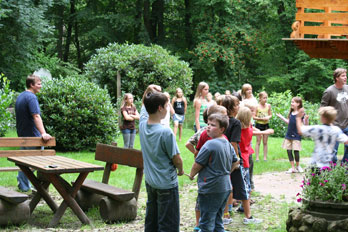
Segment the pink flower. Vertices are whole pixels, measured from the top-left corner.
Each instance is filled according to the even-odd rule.
[[[297,202],[301,202],[302,200],[302,198],[298,198],[297,201]]]
[[[314,176],[317,174],[313,173],[310,175]]]
[[[318,183],[322,186],[324,186],[324,184],[322,183]]]
[[[325,166],[321,168],[321,171],[330,171],[333,169],[329,168],[331,167]]]
[[[329,182],[327,181],[329,180],[324,180],[325,183]]]
[[[296,196],[299,196],[300,194],[301,193],[297,193]]]
[[[344,184],[342,184],[342,190],[345,190],[346,189],[346,185]]]
[[[309,181],[305,184],[310,185],[310,182]]]

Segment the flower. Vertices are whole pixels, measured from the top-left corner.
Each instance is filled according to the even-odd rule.
[[[299,196],[301,194],[299,193],[298,192],[296,196]]]
[[[316,172],[311,168],[306,169],[305,175],[303,179],[302,185],[299,186],[303,189],[301,195],[297,195],[298,198],[300,196],[308,201],[340,202],[348,201],[347,197],[348,195],[347,189],[348,183],[348,174],[347,167],[348,169],[348,164],[344,163],[334,166],[332,162],[329,168],[328,166],[322,167],[320,172]],[[304,205],[306,208],[307,206],[305,203]]]
[[[298,198],[297,201],[297,202],[301,202],[302,200],[302,198]]]

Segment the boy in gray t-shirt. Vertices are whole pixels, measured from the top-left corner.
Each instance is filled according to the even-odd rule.
[[[322,123],[322,125],[302,126],[302,122],[301,117],[305,114],[302,108],[296,116],[297,124],[296,122],[298,132],[299,134],[307,137],[311,137],[315,142],[315,146],[314,150],[312,154],[312,160],[311,164],[316,167],[321,168],[325,166],[329,166],[333,156],[335,155],[335,146],[336,142],[348,144],[348,136],[344,134],[340,128],[332,125],[337,115],[337,111],[332,106],[321,107],[318,112],[319,112],[320,120]]]
[[[148,197],[147,204],[145,222],[145,231],[179,231],[180,220],[179,207],[179,200],[177,175],[184,175],[182,160],[180,156],[178,147],[173,133],[170,128],[162,126],[160,122],[165,116],[167,112],[166,108],[168,103],[168,99],[163,93],[151,91],[144,96],[144,105],[141,110],[139,128],[140,141],[143,155],[146,188]]]
[[[223,136],[223,134],[228,125],[228,118],[226,115],[216,114],[212,114],[208,119],[207,133],[213,139],[206,142],[199,152],[191,170],[190,177],[191,181],[198,172],[198,199],[200,207],[201,217],[199,223],[199,228],[203,231],[224,231],[222,219],[223,213],[227,200],[232,188],[230,180],[230,174],[232,170],[232,163],[236,163],[238,159],[232,146]]]

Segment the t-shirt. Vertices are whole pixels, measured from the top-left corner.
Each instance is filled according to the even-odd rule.
[[[249,156],[254,153],[254,151],[251,145],[252,138],[253,134],[253,129],[251,125],[250,127],[241,129],[241,142],[239,143],[241,152],[241,156],[243,161],[243,166],[244,168],[248,168],[250,167],[249,160]]]
[[[256,116],[259,118],[264,118],[270,115],[268,115],[270,105],[268,104],[267,103],[265,108],[263,108],[257,107],[256,112]],[[269,122],[269,120],[266,121],[262,120],[255,120],[255,123],[262,124],[268,124]]]
[[[330,106],[334,107],[337,111],[337,115],[334,124],[342,129],[344,129],[348,127],[348,85],[344,85],[342,89],[338,89],[334,86],[336,85],[332,85],[326,89],[323,94],[321,102],[321,106]]]
[[[336,142],[345,143],[348,139],[347,135],[344,134],[340,128],[336,126],[322,125],[314,125],[312,126],[302,126],[301,129],[303,136],[310,137],[314,140],[315,144],[314,150],[312,154],[312,164],[318,167],[329,166],[330,162],[335,152],[335,146]]]
[[[198,152],[207,141],[213,139],[209,136],[208,135],[206,130],[204,130],[201,134],[198,141],[196,148],[197,151],[198,149]],[[224,134],[223,137],[226,138],[227,141],[227,138]]]
[[[198,191],[200,194],[215,193],[220,193],[228,191],[232,189],[230,178],[230,172],[232,167],[232,163],[237,161],[237,157],[231,144],[225,139],[216,138],[218,139],[213,139],[206,142],[198,154],[196,158],[195,162],[203,166],[198,175]]]
[[[174,103],[174,106],[173,107],[176,114],[183,115],[185,114],[185,108],[184,101],[180,101],[176,100]]]
[[[161,125],[166,126],[164,127],[170,128],[170,107],[168,103],[167,108],[167,113],[165,117],[161,120]]]
[[[175,187],[178,185],[177,172],[172,160],[173,156],[180,153],[173,133],[171,129],[160,124],[148,124],[147,122],[149,117],[144,106],[143,105],[140,113],[139,130],[141,148],[143,156],[145,180],[150,186],[156,189],[170,189]]]
[[[129,121],[125,119],[124,120],[123,113],[125,111],[126,111],[128,115],[135,115],[136,113],[136,108],[134,106],[128,107],[125,106],[121,108],[121,111],[123,119],[123,123],[120,129],[131,129],[131,130],[135,129],[135,123],[134,119],[133,121]]]
[[[41,137],[41,134],[36,127],[35,122],[34,124],[33,114],[40,114],[40,108],[38,100],[35,94],[29,91],[23,91],[18,97],[16,101],[15,107],[16,117],[16,121],[17,135],[20,137]]]
[[[229,117],[229,125],[225,131],[224,135],[225,134],[229,142],[235,142],[237,143],[238,151],[238,156],[241,157],[241,153],[240,149],[239,144],[241,140],[241,124],[239,120],[233,117]],[[242,159],[240,162],[241,162],[242,165]]]
[[[287,132],[285,138],[291,140],[301,140],[301,136],[298,133],[296,123],[296,114],[292,114],[292,112],[290,115],[288,127]]]

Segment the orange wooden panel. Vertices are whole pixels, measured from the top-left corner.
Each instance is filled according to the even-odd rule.
[[[348,13],[297,13],[296,16],[296,20],[300,21],[301,20],[311,22],[323,22],[326,20],[331,22],[332,23],[337,23],[348,24]]]
[[[335,34],[344,35],[348,35],[348,26],[306,26],[304,27],[300,27],[300,33],[303,34],[312,34],[316,35],[327,34]]]
[[[56,140],[54,137],[48,141],[46,142],[40,137],[17,137],[13,138],[1,137],[0,140],[0,147],[27,147],[46,146],[56,146]]]
[[[56,154],[55,150],[49,150],[45,149],[47,150],[0,150],[0,157],[4,157],[19,156],[53,156]]]
[[[303,7],[301,8],[319,9],[323,9],[326,7],[331,7],[331,10],[347,11],[348,9],[348,0],[296,0],[296,7],[298,8]]]

